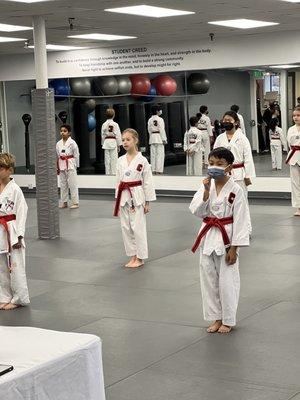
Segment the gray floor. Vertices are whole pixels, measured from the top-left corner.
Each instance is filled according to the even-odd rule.
[[[251,205],[254,234],[250,248],[241,252],[241,270],[242,286],[237,328],[230,336],[208,335],[205,330],[206,324],[202,317],[201,300],[198,278],[198,255],[193,255],[190,251],[199,223],[187,210],[188,200],[174,201],[160,200],[153,204],[148,220],[150,253],[152,257],[143,269],[131,271],[121,267],[125,259],[118,220],[111,217],[113,204],[109,199],[100,197],[82,201],[80,210],[61,210],[61,223],[62,239],[55,241],[37,241],[35,199],[29,199],[29,216],[27,234],[27,268],[32,302],[30,307],[0,314],[0,325],[25,325],[59,330],[92,333],[103,338],[104,363],[107,400],[296,400],[300,399],[300,348],[299,344],[300,318],[300,280],[299,255],[300,219],[292,218],[290,204]]]

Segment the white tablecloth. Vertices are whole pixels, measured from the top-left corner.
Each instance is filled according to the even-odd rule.
[[[102,360],[101,341],[97,336],[84,334],[60,332],[26,327],[0,327],[0,364],[14,365],[14,370],[0,377],[0,400],[105,400]]]

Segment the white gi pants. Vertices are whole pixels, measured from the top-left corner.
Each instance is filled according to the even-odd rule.
[[[151,144],[150,147],[150,155],[152,171],[154,172],[163,173],[164,169],[165,152],[165,148],[164,144]]]
[[[208,157],[211,150],[210,140],[210,136],[209,136],[208,132],[205,132],[204,136],[203,134],[204,150],[204,164],[208,165]]]
[[[271,149],[272,167],[274,169],[282,170],[282,147],[280,146],[272,145],[271,143],[270,147]]]
[[[195,175],[199,176],[202,175],[202,162],[203,152],[201,151],[199,151],[195,153],[194,152],[193,156],[187,154],[186,159],[186,170],[187,175]]]
[[[234,265],[228,265],[225,260],[226,255],[217,256],[215,252],[208,256],[203,254],[202,248],[200,248],[200,278],[203,306],[204,319],[210,321],[221,320],[224,325],[231,326],[236,326],[236,314],[238,305],[240,288],[239,263],[238,259]]]
[[[300,167],[297,163],[296,165],[290,165],[291,187],[292,189],[292,206],[296,208],[300,208]]]
[[[69,188],[70,190],[72,204],[79,204],[78,184],[77,183],[77,174],[76,170],[62,170],[59,175],[60,179],[60,185],[61,201],[64,203],[68,202],[69,198]]]
[[[243,190],[247,203],[247,209],[249,217],[249,233],[251,236],[252,232],[252,226],[250,214],[250,211],[248,199],[248,190],[246,185],[244,181],[245,180],[238,180],[236,181],[235,181]]]
[[[117,148],[113,149],[105,149],[104,153],[105,159],[105,171],[106,175],[116,175],[116,168],[118,157],[118,153]]]
[[[12,249],[11,255],[12,270],[10,274],[8,267],[7,254],[0,254],[0,303],[10,303],[14,304],[25,305],[30,303],[27,284],[25,269],[25,250],[23,247],[20,249]]]
[[[134,213],[126,202],[125,206],[120,207],[120,215],[121,227],[125,250],[127,256],[131,257],[136,255],[138,258],[143,260],[148,258],[148,245],[147,241],[146,220],[146,216],[144,212],[144,206],[139,206],[135,207]]]

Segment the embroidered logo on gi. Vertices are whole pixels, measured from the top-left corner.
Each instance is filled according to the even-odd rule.
[[[137,171],[141,172],[143,168],[143,165],[142,164],[138,164],[137,169]]]
[[[156,128],[158,126],[158,122],[159,121],[155,120],[154,119],[153,124]]]
[[[125,174],[125,176],[129,177],[131,175],[131,171],[126,171]]]
[[[5,207],[6,211],[13,210],[14,206],[14,202],[9,200],[7,200]]]
[[[231,204],[233,204],[234,200],[236,196],[233,192],[231,192],[228,198],[228,202]]]
[[[296,139],[299,140],[300,138],[299,134],[298,136],[297,134]]]
[[[109,125],[108,130],[110,132],[114,132],[114,128],[113,125]]]

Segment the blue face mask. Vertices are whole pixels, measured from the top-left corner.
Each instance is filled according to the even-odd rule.
[[[226,176],[225,168],[216,166],[208,166],[208,170],[207,172],[208,176],[214,179],[218,179],[222,178]]]

